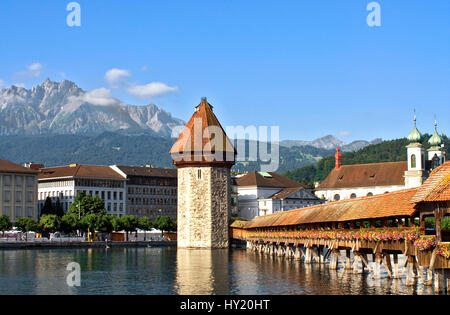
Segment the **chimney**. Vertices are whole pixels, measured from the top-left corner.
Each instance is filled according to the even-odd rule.
[[[340,149],[338,148],[336,148],[335,161],[335,169],[340,169],[340,168],[342,164],[341,158],[342,156],[340,152],[339,153]]]

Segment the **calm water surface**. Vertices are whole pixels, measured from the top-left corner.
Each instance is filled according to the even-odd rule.
[[[330,270],[319,265],[307,265],[242,250],[198,250],[178,249],[174,247],[155,248],[68,249],[12,250],[0,250],[0,294],[278,294],[407,294],[432,294],[432,289],[419,284],[412,287],[406,287],[403,280],[389,280],[384,273],[381,279],[375,279],[369,274],[354,274],[339,270]],[[78,262],[81,267],[81,287],[69,287],[66,283],[66,278],[70,272],[65,269],[70,262]]]

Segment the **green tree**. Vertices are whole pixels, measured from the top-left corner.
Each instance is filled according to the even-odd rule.
[[[177,227],[177,223],[168,216],[157,216],[154,221],[153,226],[158,229],[162,231],[162,235],[164,231],[170,231],[168,232],[175,231],[176,231]]]
[[[60,228],[61,222],[61,218],[53,214],[45,214],[47,215],[42,215],[40,219],[39,225],[43,233],[47,236],[51,233],[58,231]]]
[[[103,201],[97,196],[93,197],[89,195],[83,194],[85,192],[79,191],[75,197],[74,201],[69,208],[67,213],[77,215],[80,219],[84,216],[88,214],[95,214],[106,215],[106,210]]]
[[[113,220],[114,222],[115,216],[111,215],[104,215],[100,217],[97,228],[98,230],[99,231],[107,233],[111,233],[114,229]]]
[[[143,230],[145,231],[144,234],[144,241],[146,241],[146,231],[148,231],[152,229],[153,225],[151,219],[147,217],[140,217],[138,221],[138,227]]]
[[[53,210],[54,214],[60,217],[64,216],[64,212],[63,207],[60,201],[59,196],[56,200],[54,207],[53,205]]]
[[[0,229],[2,232],[2,236],[4,236],[4,232],[11,229],[12,227],[12,223],[9,218],[9,216],[5,215],[1,215],[0,218]]]
[[[38,223],[34,220],[32,218],[24,217],[18,217],[15,225],[21,232],[26,233],[26,242],[27,240],[27,233],[31,231],[37,231],[38,229]]]
[[[92,213],[88,213],[81,218],[81,224],[87,229],[88,241],[91,241],[91,231],[93,234],[97,230],[100,225],[100,221],[102,216],[101,214]]]
[[[76,215],[72,213],[70,214],[65,214],[61,219],[61,225],[60,227],[63,232],[68,234],[80,229],[80,220],[79,220],[77,215]]]
[[[122,220],[121,222],[120,217],[114,216],[113,216],[111,220],[112,226],[113,226],[113,230],[119,232],[117,231],[122,231],[124,229],[122,224]]]
[[[128,242],[128,236],[129,232],[137,231],[136,230],[136,229],[138,226],[138,220],[132,215],[126,215],[119,218],[122,227],[126,232],[126,239]]]
[[[44,204],[43,208],[41,210],[40,216],[50,214],[55,214],[51,198],[48,195],[47,197]]]

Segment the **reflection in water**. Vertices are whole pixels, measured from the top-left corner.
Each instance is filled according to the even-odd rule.
[[[228,281],[229,283],[229,263],[228,259],[229,249],[180,249],[177,250],[176,260],[176,290],[178,294],[184,295],[207,294],[227,294],[229,291]]]
[[[0,294],[227,294],[278,294],[282,295],[303,294],[433,294],[432,288],[421,284],[407,287],[403,279],[389,279],[384,272],[380,279],[375,279],[371,273],[357,274],[343,270],[341,265],[339,270],[331,270],[325,266],[318,264],[309,265],[292,260],[239,250],[208,250],[178,249],[174,247],[165,248],[122,248],[100,249],[51,249],[29,250],[0,250]],[[66,268],[69,262],[78,262],[81,267],[81,287],[67,287],[66,278],[69,272]]]

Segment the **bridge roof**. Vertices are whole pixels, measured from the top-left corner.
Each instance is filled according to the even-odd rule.
[[[448,161],[439,167],[433,170],[429,177],[421,187],[421,188],[412,199],[411,202],[417,203],[422,202],[446,201],[450,201],[450,161]]]
[[[246,229],[276,226],[287,226],[316,223],[339,222],[374,219],[389,217],[408,216],[413,215],[416,211],[414,204],[410,202],[411,198],[418,192],[418,187],[411,189],[403,190],[367,197],[362,197],[338,201],[282,212],[257,217],[246,224]]]

